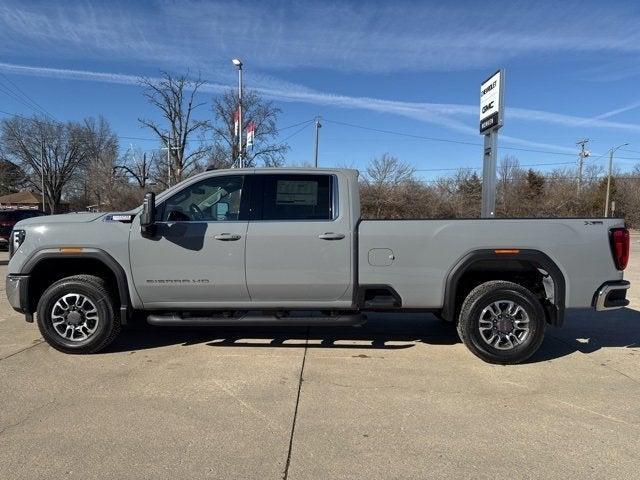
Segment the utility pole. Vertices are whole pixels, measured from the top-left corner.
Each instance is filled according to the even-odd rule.
[[[582,186],[582,180],[584,161],[586,158],[590,156],[590,152],[586,149],[586,145],[589,141],[589,139],[584,139],[577,142],[576,141],[576,145],[580,147],[580,151],[578,154],[579,158],[578,163],[578,176],[577,193],[577,197],[580,197]]]
[[[172,178],[171,173],[171,160],[170,151],[173,150],[177,150],[180,148],[177,146],[172,147],[170,143],[170,135],[167,140],[167,145],[166,147],[162,147],[163,150],[167,150],[167,181],[168,187],[171,187]]]
[[[606,194],[605,201],[604,218],[608,217],[610,200],[610,190],[612,173],[613,155],[619,148],[630,145],[626,143],[610,149],[609,154],[609,168],[608,173]]]
[[[318,168],[318,162],[319,142],[319,131],[322,126],[320,122],[320,117],[316,117],[315,128],[316,128],[315,143],[315,168]]]

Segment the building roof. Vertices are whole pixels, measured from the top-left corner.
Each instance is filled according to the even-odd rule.
[[[31,205],[35,204],[37,205],[42,203],[41,197],[33,192],[31,191],[22,191],[2,196],[0,196],[0,204],[20,204]]]

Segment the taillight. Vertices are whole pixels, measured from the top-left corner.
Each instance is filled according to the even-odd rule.
[[[611,248],[616,268],[621,271],[625,269],[629,260],[630,246],[630,238],[629,231],[625,228],[616,228],[610,230],[610,238]]]

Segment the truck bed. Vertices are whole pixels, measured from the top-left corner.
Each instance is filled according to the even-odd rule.
[[[614,264],[609,243],[609,229],[624,226],[623,219],[598,218],[544,219],[530,219],[405,220],[364,220],[360,222],[358,232],[358,284],[363,285],[386,285],[393,288],[402,299],[402,308],[439,308],[443,305],[446,279],[453,268],[470,252],[485,249],[511,249],[534,250],[544,253],[557,265],[566,282],[566,308],[591,307],[594,293],[602,283],[603,278],[614,280],[624,277]]]

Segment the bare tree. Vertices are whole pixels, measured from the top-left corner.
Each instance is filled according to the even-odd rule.
[[[123,175],[128,181],[133,180],[136,185],[143,190],[147,188],[151,175],[153,163],[151,159],[147,159],[147,153],[131,148],[122,156],[120,163],[113,167],[114,175]]]
[[[497,174],[497,196],[498,200],[497,211],[497,215],[509,217],[521,215],[522,205],[521,197],[525,180],[525,173],[520,166],[519,161],[516,157],[507,154],[500,163]]]
[[[478,217],[480,210],[482,183],[478,174],[469,169],[460,169],[454,175],[440,178],[434,181],[415,182],[406,172],[413,170],[411,166],[403,164],[392,157],[389,159],[376,158],[367,166],[365,178],[361,185],[361,198],[362,214],[364,218],[447,218]],[[511,157],[503,161],[498,172],[499,211],[501,215],[520,217],[602,216],[606,189],[606,175],[601,166],[588,165],[584,170],[581,197],[577,198],[575,192],[577,173],[575,169],[558,169],[547,172],[520,169],[517,159]],[[611,186],[611,199],[616,201],[615,216],[625,218],[627,226],[640,227],[640,164],[633,171],[625,173],[614,171]]]
[[[20,166],[5,159],[0,159],[0,195],[4,195],[16,192],[27,186],[27,179],[24,171]]]
[[[61,123],[35,117],[30,119],[16,116],[1,121],[0,129],[0,159],[20,165],[26,174],[29,186],[36,191],[41,192],[41,175],[44,171],[44,182],[45,200],[51,213],[59,209],[65,189],[71,182],[75,173],[82,167],[87,165],[90,155],[90,150],[87,146],[87,132],[83,125],[71,122]]]
[[[243,151],[244,165],[248,167],[257,166],[259,160],[264,166],[275,167],[284,165],[284,156],[290,147],[285,143],[276,142],[278,136],[277,121],[281,110],[269,101],[265,101],[256,91],[247,91],[243,93],[242,107]],[[230,90],[214,99],[213,104],[215,144],[209,156],[209,168],[230,168],[238,156],[238,143],[235,128],[235,113],[238,108],[238,101],[237,92]],[[253,146],[247,146],[246,137],[247,128],[251,123],[255,128]]]
[[[210,147],[204,140],[204,134],[210,126],[210,122],[193,118],[194,111],[206,103],[196,103],[196,95],[204,82],[200,78],[193,80],[186,75],[174,76],[167,72],[162,72],[160,80],[141,78],[140,83],[144,89],[144,95],[151,105],[158,108],[166,123],[162,125],[151,119],[139,119],[141,125],[151,130],[159,139],[163,148],[169,148],[169,160],[167,175],[171,183],[176,183],[187,177],[198,165],[201,160],[208,154]]]
[[[85,206],[99,211],[110,209],[118,202],[121,181],[112,173],[117,160],[119,145],[117,137],[104,117],[100,116],[96,119],[92,118],[85,119],[83,123],[84,133],[83,140],[88,156],[87,162],[81,169],[82,175],[77,176],[72,183],[81,191]]]
[[[385,152],[382,156],[374,158],[367,167],[365,171],[365,175],[364,179],[366,183],[379,187],[384,186],[394,186],[412,180],[416,170],[410,164],[401,161],[397,158]]]
[[[366,168],[363,180],[363,199],[362,203],[372,218],[402,218],[405,214],[405,202],[407,195],[404,190],[415,183],[413,177],[415,169],[408,164],[386,153],[373,159]]]

